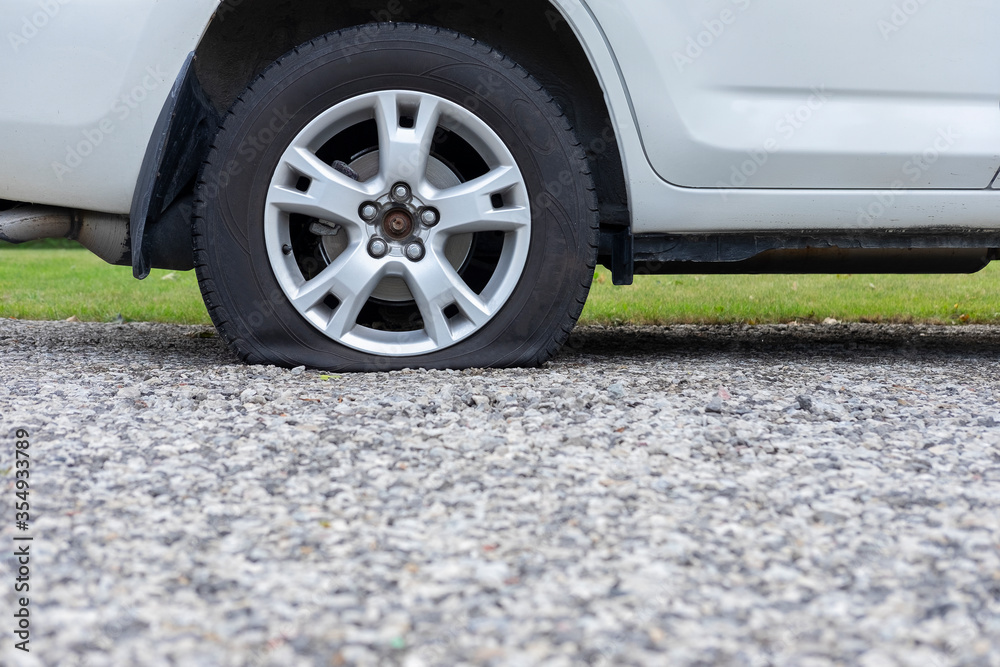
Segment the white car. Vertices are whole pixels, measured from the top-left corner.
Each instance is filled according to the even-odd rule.
[[[17,242],[60,235],[75,238],[111,263],[132,265],[138,279],[156,267],[197,270],[207,307],[222,337],[247,362],[348,370],[533,365],[547,360],[566,339],[585,301],[597,262],[611,268],[616,283],[629,283],[635,273],[730,272],[972,272],[996,258],[1000,240],[1000,46],[1000,3],[990,0],[839,0],[552,0],[412,0],[287,0],[4,0],[0,52],[0,238]]]

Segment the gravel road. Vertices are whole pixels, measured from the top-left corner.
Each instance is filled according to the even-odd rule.
[[[238,365],[208,329],[195,327],[2,321],[0,327],[1,469],[14,465],[14,429],[31,433],[31,654],[13,650],[14,558],[3,557],[0,662],[5,665],[551,665],[836,665],[891,666],[1000,665],[1000,328],[860,325],[579,329],[564,353],[544,369],[343,375]],[[12,554],[14,471],[0,470],[0,550]]]

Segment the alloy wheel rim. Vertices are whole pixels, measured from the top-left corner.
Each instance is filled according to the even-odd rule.
[[[531,230],[531,212],[527,187],[512,154],[496,133],[473,113],[452,102],[428,93],[396,90],[366,94],[340,103],[315,118],[294,138],[280,158],[268,190],[264,218],[265,243],[272,270],[287,300],[311,325],[332,340],[359,351],[381,356],[409,356],[447,349],[472,335],[491,322],[514,292],[527,262]],[[362,314],[385,302],[386,281],[404,284],[411,298],[409,324],[397,330],[363,319]],[[378,145],[349,161],[326,162],[325,150],[337,137],[373,122]],[[301,246],[309,244],[311,236],[293,233],[302,218],[309,221],[309,233],[318,237],[340,237],[336,243],[324,243],[326,265],[313,272],[303,261]],[[479,263],[492,265],[474,282],[463,270],[462,247],[473,253],[472,238],[485,239],[493,248]],[[482,166],[470,176],[444,174],[449,148],[458,155],[474,153]],[[356,172],[351,166],[367,166],[366,173]]]

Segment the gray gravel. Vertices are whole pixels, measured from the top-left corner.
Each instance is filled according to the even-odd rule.
[[[33,436],[32,654],[14,654],[9,628],[13,604],[11,558],[4,559],[0,663],[22,665],[633,665],[1000,665],[1000,329],[861,325],[581,329],[558,359],[543,369],[342,376],[237,364],[205,328],[2,321],[0,325],[0,425],[7,440],[0,469],[12,464],[12,429],[26,427]],[[12,478],[4,474],[0,542],[12,544]]]

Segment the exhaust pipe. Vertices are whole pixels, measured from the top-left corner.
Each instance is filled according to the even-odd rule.
[[[105,261],[112,265],[131,266],[131,248],[129,236],[129,216],[51,207],[25,206],[0,212],[0,240],[15,244],[51,238],[63,238],[76,241]]]

